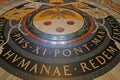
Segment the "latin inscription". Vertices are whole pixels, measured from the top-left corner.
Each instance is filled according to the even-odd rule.
[[[71,63],[67,64],[52,64],[40,62],[37,62],[33,60],[26,58],[22,56],[18,53],[11,49],[10,48],[5,51],[1,54],[0,53],[1,58],[5,60],[5,61],[9,63],[7,64],[11,64],[15,67],[18,68],[23,71],[29,73],[37,75],[47,77],[45,76],[54,77],[68,77],[75,76],[88,73],[91,72],[92,72],[104,66],[105,65],[106,65],[118,54],[119,50],[115,45],[111,44],[112,42],[113,44],[112,40],[111,42],[104,50],[97,55],[95,55],[95,56],[80,62]],[[77,75],[74,75],[74,73],[77,73]]]
[[[83,55],[91,51],[100,46],[100,45],[104,40],[106,36],[106,32],[104,30],[100,29],[101,30],[98,30],[96,35],[89,41],[80,45],[76,47],[61,49],[63,48],[59,49],[60,48],[52,49],[48,48],[38,45],[34,44],[25,38],[20,32],[16,32],[12,34],[12,38],[15,43],[17,44],[23,49],[33,54],[45,57],[51,57],[55,58],[62,57],[71,57],[76,56]]]

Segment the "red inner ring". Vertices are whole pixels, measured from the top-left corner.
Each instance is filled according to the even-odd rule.
[[[71,43],[74,42],[79,41],[85,38],[92,32],[93,28],[94,27],[92,18],[88,15],[86,14],[89,18],[90,24],[90,28],[87,32],[87,33],[80,37],[72,39],[73,40],[67,40],[63,42],[67,43]],[[50,40],[46,40],[36,36],[36,35],[33,34],[27,29],[26,22],[27,19],[30,14],[26,16],[24,20],[24,29],[28,35],[37,40],[44,42],[50,43],[55,42],[51,40],[50,42]]]

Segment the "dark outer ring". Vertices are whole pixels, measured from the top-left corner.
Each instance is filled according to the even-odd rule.
[[[82,80],[80,79],[84,80],[88,79],[91,80],[107,72],[112,68],[116,66],[114,65],[117,65],[120,60],[120,51],[117,56],[109,63],[102,68],[99,68],[101,69],[94,71],[96,72],[89,73],[85,75],[82,75],[78,77],[69,78],[65,78],[65,80],[75,80],[73,79]],[[1,64],[0,62],[0,66],[7,70],[7,71],[11,73],[12,71],[13,74],[22,78],[25,80],[29,80],[27,79],[32,80],[34,80],[37,79],[35,80],[39,79],[43,80],[48,79],[48,78],[44,78],[42,79],[42,77],[40,77],[28,74],[16,69],[17,68],[14,68],[5,62],[0,58]],[[49,78],[50,79],[48,80],[52,80],[55,78]],[[61,80],[61,78],[58,78],[58,80]]]
[[[21,52],[22,55],[26,57],[31,59],[35,59],[37,61],[41,61],[46,62],[53,63],[57,62],[55,63],[67,63],[72,62],[81,61],[88,58],[93,56],[97,54],[99,54],[97,53],[104,49],[104,47],[106,47],[109,43],[110,39],[106,36],[105,40],[104,40],[98,48],[86,54],[80,55],[76,57],[66,58],[54,58],[56,59],[52,58],[48,58],[39,56],[33,54],[29,54],[29,53],[23,50],[18,46],[13,46],[11,45],[16,45],[13,40],[10,40],[8,44],[17,52]]]

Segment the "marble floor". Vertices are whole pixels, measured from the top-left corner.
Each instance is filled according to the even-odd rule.
[[[90,3],[90,4],[98,7],[109,13],[111,15],[117,20],[119,25],[119,30],[120,28],[120,22],[119,24],[120,20],[120,0],[89,0],[90,1],[86,0],[77,0],[75,1],[81,2],[85,2]],[[29,2],[31,3],[36,1],[34,0],[35,1],[31,0],[0,0],[0,16],[4,14],[5,12],[6,14],[6,11],[10,10],[18,5],[26,3],[30,3]],[[106,73],[98,77],[94,78],[94,80],[120,80],[120,64],[118,60],[118,64]],[[24,80],[20,78],[13,75],[14,74],[9,73],[1,67],[0,70],[0,80]],[[62,30],[61,27],[57,30],[56,30],[57,32],[56,33],[52,31],[50,32],[45,32],[49,29],[46,30],[42,29],[39,30],[44,31],[42,32],[49,34],[47,33],[51,34],[50,33],[53,35],[58,34],[56,35],[61,35],[61,32],[65,31],[64,30],[62,26]],[[120,41],[119,43],[120,39],[120,31],[118,31],[119,35],[117,36],[118,38],[116,39],[118,43],[118,51],[119,49],[118,53],[120,53]],[[71,33],[75,31],[73,30],[69,30],[69,32],[64,33],[65,35]],[[48,16],[42,19],[46,19],[46,18],[48,19],[49,17]],[[70,17],[71,19],[71,16],[64,16],[66,17]],[[46,25],[48,25],[51,23],[46,23]],[[61,80],[66,80],[66,79],[62,78]],[[78,19],[82,21],[81,18],[81,17]],[[72,24],[74,23],[67,23],[71,25]],[[90,80],[88,79],[82,79],[85,80]],[[109,1],[111,1],[111,5],[109,2]],[[37,24],[38,26],[41,24]],[[86,47],[87,49],[88,51],[88,47]],[[18,18],[14,19],[17,20],[17,19]],[[37,19],[38,18],[34,19],[37,20]],[[75,14],[77,15],[76,12]],[[118,56],[119,57],[120,59],[120,56]],[[44,79],[47,80],[49,79]],[[67,79],[67,80],[70,80],[69,79]],[[74,79],[70,79],[71,80],[72,80]],[[108,1],[108,3],[106,2]],[[72,19],[74,19],[73,17]],[[1,46],[0,48],[1,50]],[[1,61],[0,63],[2,63]],[[57,80],[56,78],[55,80]],[[37,0],[39,2],[40,0],[39,1]],[[115,6],[116,5],[118,6]],[[29,11],[28,12],[29,14]],[[49,45],[48,46],[49,48]],[[58,52],[59,54],[59,51]]]

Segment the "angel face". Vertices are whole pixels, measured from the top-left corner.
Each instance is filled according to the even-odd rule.
[[[72,10],[61,8],[51,8],[46,10],[45,10],[38,13],[34,16],[33,21],[33,25],[40,31],[48,34],[57,35],[61,35],[70,34],[75,32],[81,29],[84,24],[84,20],[82,16],[78,13]]]
[[[47,19],[49,20],[44,20],[40,21],[42,20],[34,22],[33,23],[34,25],[38,30],[48,34],[57,35],[61,35],[70,34],[75,32],[82,28],[83,24],[84,24],[84,20],[80,20],[66,19]]]
[[[34,12],[31,14],[27,16],[26,17],[24,20],[24,28],[27,33],[33,38],[40,41],[51,43],[51,41],[55,40],[56,41],[65,40],[67,43],[67,40],[71,40],[72,42],[84,39],[86,37],[90,34],[93,29],[93,23],[92,18],[88,15],[81,11],[71,10],[68,8],[54,7],[55,8],[50,8],[39,10],[39,9]]]

